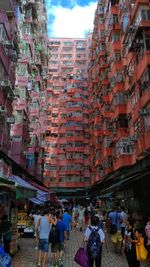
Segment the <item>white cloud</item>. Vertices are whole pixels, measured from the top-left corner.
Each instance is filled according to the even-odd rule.
[[[92,2],[85,6],[81,6],[77,5],[70,9],[66,7],[62,7],[61,5],[57,6],[51,6],[51,8],[49,4],[47,14],[48,14],[48,18],[49,20],[50,16],[54,16],[55,18],[53,22],[48,25],[48,30],[50,33],[51,37],[66,37],[71,38],[75,37],[80,38],[84,37],[85,33],[86,32],[93,29],[93,25],[94,15],[97,5],[97,2]]]

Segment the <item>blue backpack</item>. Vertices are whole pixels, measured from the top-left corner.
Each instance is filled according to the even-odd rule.
[[[102,249],[102,245],[101,240],[99,234],[99,232],[98,234],[100,228],[96,228],[98,229],[90,227],[89,228],[91,231],[91,233],[88,240],[87,249],[88,253],[90,256],[90,257],[94,259],[98,257],[101,253]]]

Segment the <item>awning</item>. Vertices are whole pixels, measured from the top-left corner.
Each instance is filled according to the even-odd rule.
[[[38,205],[42,205],[46,203],[45,202],[49,201],[49,193],[41,191],[42,190],[37,190],[37,192],[36,197],[28,199],[33,203]]]
[[[37,189],[21,178],[17,176],[13,175],[9,177],[9,180],[14,182],[16,187],[16,199],[28,199],[32,197],[35,197],[36,195]]]
[[[30,184],[34,187],[35,187],[40,190],[48,193],[52,193],[49,189],[36,183],[32,181],[29,181]]]
[[[36,198],[35,197],[33,198],[28,199],[33,203],[39,205],[41,205],[46,204],[44,203],[50,200],[50,191],[46,188],[43,186],[41,186],[33,182],[30,182],[31,185],[35,188],[36,188],[37,191]]]
[[[10,189],[14,191],[16,191],[15,183],[11,181],[10,181],[7,179],[0,177],[0,188],[6,188]]]

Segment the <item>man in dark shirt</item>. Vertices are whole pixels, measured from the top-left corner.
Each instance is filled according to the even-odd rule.
[[[54,266],[56,267],[58,266],[63,267],[63,257],[66,244],[67,236],[67,229],[65,224],[62,220],[62,214],[59,210],[57,213],[56,211],[56,217],[57,221],[56,226],[59,231],[59,241],[60,239],[59,243],[57,240],[56,242],[52,244],[52,253],[54,253],[54,262],[55,262]]]

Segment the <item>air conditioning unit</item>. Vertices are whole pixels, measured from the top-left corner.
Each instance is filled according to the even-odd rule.
[[[5,110],[4,106],[0,106],[0,113],[2,113],[6,112],[6,108]]]
[[[9,48],[13,48],[13,43],[11,43],[11,42],[7,40],[3,40],[3,45]]]
[[[15,122],[15,118],[12,116],[13,117],[8,117],[7,119],[7,123],[12,124],[16,123]]]
[[[14,98],[13,94],[12,93],[8,93],[7,96],[8,99],[13,100]]]
[[[9,80],[3,80],[5,81],[1,81],[1,83],[0,83],[2,87],[12,87],[11,84]]]
[[[136,142],[137,141],[137,137],[138,136],[134,135],[130,137],[130,141],[132,142]]]
[[[150,114],[150,111],[146,109],[144,109],[144,108],[140,110],[139,113],[141,116],[146,116]]]

